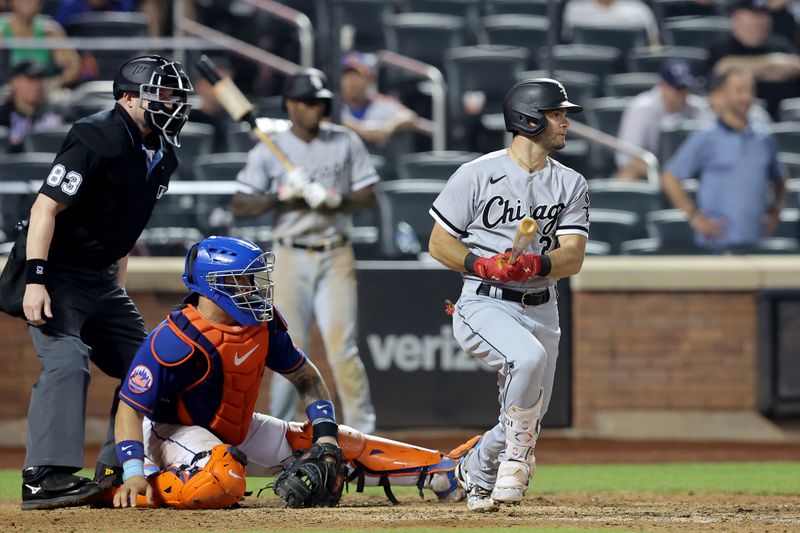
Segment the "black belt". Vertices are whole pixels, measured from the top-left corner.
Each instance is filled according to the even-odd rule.
[[[511,289],[504,289],[496,288],[500,295],[500,299],[521,304],[526,307],[531,307],[541,305],[550,301],[550,289],[539,292],[531,292],[519,291]],[[486,296],[491,296],[490,290],[493,286],[485,283],[481,283],[476,290],[476,294]]]
[[[346,245],[349,241],[347,237],[343,236],[324,240],[317,244],[305,244],[294,241],[291,239],[276,239],[279,245],[308,251],[319,252],[329,251],[338,247]]]

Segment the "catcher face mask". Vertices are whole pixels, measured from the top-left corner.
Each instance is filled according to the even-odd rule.
[[[169,62],[155,69],[151,76],[149,83],[140,85],[140,106],[145,110],[145,119],[149,127],[160,132],[161,136],[168,142],[176,147],[180,147],[179,134],[187,119],[192,106],[187,103],[189,94],[194,91],[192,84],[179,63],[175,62]]]
[[[273,299],[274,281],[269,277],[274,268],[274,255],[270,252],[264,252],[243,269],[210,272],[206,276],[206,280],[211,290],[215,293],[211,299],[218,304],[239,323],[243,325],[256,325],[260,323],[267,322],[273,318]]]

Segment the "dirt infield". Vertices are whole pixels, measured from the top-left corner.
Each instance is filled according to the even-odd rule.
[[[800,530],[800,510],[797,497],[724,496],[603,494],[599,495],[554,495],[529,497],[521,505],[486,514],[467,514],[464,504],[443,504],[421,501],[412,497],[402,498],[402,504],[393,508],[382,498],[346,496],[340,508],[292,510],[281,508],[276,500],[246,501],[240,509],[213,511],[67,509],[54,511],[20,511],[15,503],[5,502],[0,505],[0,529],[5,532],[48,533],[54,531],[86,532],[221,531],[253,530],[266,531],[330,531],[338,529],[400,529],[413,527],[482,528],[497,530],[515,526],[590,528],[620,528],[633,531],[696,531],[779,532]]]

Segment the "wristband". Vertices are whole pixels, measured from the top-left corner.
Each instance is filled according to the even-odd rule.
[[[329,400],[320,400],[313,402],[306,407],[306,413],[309,421],[311,421],[313,425],[319,420],[327,420],[335,423],[336,418],[334,406],[333,402]]]
[[[143,464],[143,460],[139,459],[130,459],[123,464],[123,469],[122,478],[123,482],[132,477],[136,476],[140,476],[145,477],[144,472]]]
[[[26,262],[26,284],[45,284],[47,269],[47,260],[43,259],[28,259]]]
[[[477,255],[470,252],[465,256],[464,261],[464,267],[468,273],[474,273],[474,267],[475,263],[479,258]]]
[[[313,423],[312,434],[312,442],[316,442],[320,437],[332,437],[338,440],[338,426],[335,421],[327,419],[319,419]]]
[[[116,451],[118,459],[121,465],[123,465],[128,461],[134,459],[144,461],[144,450],[143,443],[135,440],[125,440],[116,444]]]
[[[541,263],[541,267],[538,275],[542,277],[546,277],[550,273],[552,269],[552,261],[550,257],[544,254],[540,255]]]

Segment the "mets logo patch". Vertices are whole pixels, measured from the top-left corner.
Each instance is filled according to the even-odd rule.
[[[143,393],[150,389],[153,383],[153,377],[149,368],[143,365],[138,365],[130,372],[130,376],[128,381],[129,389],[134,393]]]

